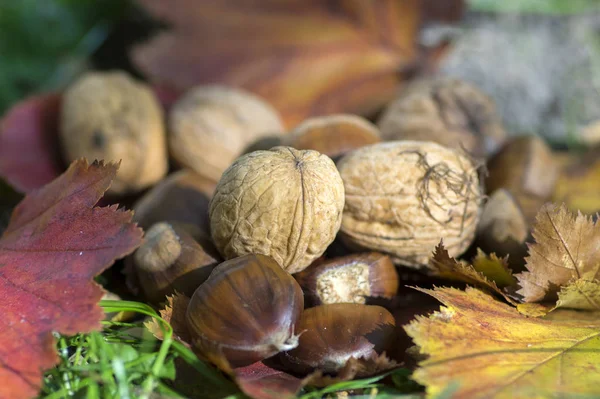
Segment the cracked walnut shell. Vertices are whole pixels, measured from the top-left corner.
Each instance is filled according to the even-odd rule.
[[[121,195],[140,191],[156,183],[166,175],[168,166],[168,159],[162,108],[149,86],[136,80],[124,72],[115,71],[111,72],[89,72],[78,80],[65,92],[62,102],[62,108],[60,136],[65,161],[71,162],[82,157],[92,160],[121,161],[119,172],[110,188],[110,193]]]
[[[258,151],[244,155],[237,160],[223,173],[210,204],[209,213],[211,232],[215,245],[226,259],[253,253],[271,256],[289,273],[295,273],[304,269],[320,256],[334,239],[340,226],[344,201],[344,188],[342,180],[332,160],[314,150],[297,150],[293,148],[279,146],[267,151]]]
[[[480,213],[479,207],[482,195],[476,168],[467,157],[456,151],[431,142],[397,141],[377,144],[361,148],[345,156],[337,165],[345,185],[346,199],[341,228],[342,238],[353,247],[364,248],[389,254],[396,263],[416,268],[425,267],[435,247],[442,239],[451,256],[458,256],[469,246],[474,237]]]

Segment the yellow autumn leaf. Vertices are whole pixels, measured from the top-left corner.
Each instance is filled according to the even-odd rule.
[[[452,382],[458,385],[452,396],[453,399],[555,398],[560,397],[568,398],[577,395],[600,396],[600,320],[590,321],[555,321],[525,317],[514,308],[498,301],[480,290],[469,288],[464,291],[451,288],[442,288],[433,290],[420,290],[433,296],[445,305],[428,317],[420,316],[404,328],[418,346],[422,355],[428,355],[427,360],[422,361],[413,376],[416,381],[426,386],[427,396],[432,397],[440,393]]]
[[[567,308],[585,310],[591,310],[600,311],[600,281],[594,280],[578,279],[563,287],[558,295],[559,299],[556,305],[556,308]]]
[[[571,280],[583,278],[589,280],[600,279],[600,229],[590,217],[579,212],[575,214],[564,205],[558,206],[547,204],[538,213],[532,234],[536,243],[529,245],[529,255],[526,260],[526,267],[528,271],[517,275],[521,289],[517,292],[523,296],[526,302],[536,302],[544,300],[555,300],[560,288],[568,284]]]
[[[508,257],[499,258],[495,253],[489,254],[485,254],[482,250],[478,249],[477,254],[473,260],[472,265],[475,270],[481,273],[490,280],[496,283],[497,286],[501,288],[511,286],[515,284],[516,280],[512,273],[511,269],[508,266]]]
[[[476,259],[480,270],[476,270],[474,266],[462,261],[458,261],[450,256],[448,252],[441,242],[435,249],[433,256],[429,262],[429,269],[430,273],[436,276],[473,285],[496,293],[502,296],[509,302],[513,303],[515,302],[503,292],[494,281],[485,276],[484,272],[500,274],[501,273],[498,269],[504,267],[498,264],[491,258],[486,258],[485,254],[480,253]],[[508,272],[507,266],[505,271]]]

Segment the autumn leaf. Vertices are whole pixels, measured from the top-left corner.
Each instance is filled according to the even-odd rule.
[[[591,217],[584,215],[580,212],[576,214],[568,210],[565,205],[559,206],[547,204],[538,213],[532,234],[535,240],[534,244],[529,245],[529,255],[526,259],[526,267],[528,271],[517,275],[521,289],[517,292],[523,296],[526,302],[535,302],[545,300],[554,301],[561,287],[568,284],[573,280],[582,278],[588,280],[600,279],[600,231]]]
[[[484,271],[492,275],[496,274],[507,280],[506,273],[510,273],[507,265],[494,256],[494,258],[488,257],[484,254],[480,252],[475,259],[476,263],[480,270],[476,270],[474,266],[450,257],[448,251],[444,248],[441,242],[435,249],[433,257],[429,260],[429,270],[434,275],[451,280],[459,281],[489,290],[502,296],[509,302],[514,303],[514,301],[503,292],[494,281],[485,276]]]
[[[515,284],[516,280],[512,273],[512,271],[508,265],[508,257],[499,258],[496,254],[485,254],[482,250],[478,249],[477,254],[473,260],[472,265],[474,269],[482,274],[491,281],[495,282],[498,287],[502,288],[511,286]]]
[[[206,1],[182,0],[137,0],[152,15],[171,27],[131,52],[134,64],[153,81],[183,90],[199,84],[220,83],[243,87],[264,97],[280,111],[288,125],[292,126],[309,116],[344,112],[368,114],[380,108],[392,98],[402,77],[402,69],[413,70],[421,64],[428,55],[416,46],[418,30],[437,2],[414,0],[399,1],[391,0],[336,0],[332,1],[266,0],[258,3],[252,0]],[[462,0],[451,0],[436,14],[459,16],[464,5]]]
[[[442,288],[433,290],[420,290],[433,296],[445,305],[428,317],[420,316],[404,328],[428,359],[421,362],[413,377],[418,382],[426,386],[428,397],[434,397],[452,383],[456,383],[457,389],[453,394],[454,399],[550,398],[583,396],[590,397],[600,396],[600,320],[590,321],[553,321],[523,316],[513,308],[474,288],[468,288],[464,291],[451,288]]]
[[[0,123],[0,177],[4,178],[18,191],[27,192],[40,187],[50,182],[60,174],[64,169],[60,162],[58,152],[58,121],[60,106],[60,96],[55,94],[49,94],[30,98],[19,103],[9,110]]]
[[[3,316],[0,323],[0,398],[28,398],[36,395],[41,385],[43,371],[59,362],[52,332],[68,335],[100,329],[104,313],[97,304],[104,292],[92,279],[119,258],[133,251],[141,242],[142,231],[131,222],[132,213],[113,206],[102,208],[94,207],[117,173],[118,165],[98,163],[88,165],[86,161],[80,160],[73,163],[65,173],[43,188],[27,195],[14,210],[8,226],[0,239],[0,289],[2,304],[0,310]]]
[[[558,301],[555,308],[565,308],[600,311],[600,281],[596,280],[592,280],[578,279],[563,287],[558,294]]]

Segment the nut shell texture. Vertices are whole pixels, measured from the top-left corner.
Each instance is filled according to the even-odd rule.
[[[494,154],[507,138],[506,134],[492,99],[476,87],[468,83],[454,78],[441,77],[415,81],[403,90],[398,98],[388,105],[377,123],[384,140],[410,140],[433,141],[452,148],[465,149],[476,156],[482,156]]]
[[[299,319],[304,305],[302,292],[298,283],[271,258],[260,255],[248,255],[224,262],[215,268],[207,281],[194,292],[186,312],[186,322],[192,338],[193,344],[200,353],[218,365],[223,365],[221,359],[223,355],[232,367],[248,365],[274,355],[281,351],[293,348],[298,345],[298,338],[295,334],[295,325]]]
[[[213,240],[218,249],[226,259],[252,253],[272,256],[289,274],[301,271],[321,255],[333,240],[340,226],[344,201],[344,188],[342,180],[332,160],[326,156],[311,150],[300,151],[289,147],[276,147],[268,151],[258,151],[242,156],[226,170],[218,184],[210,204],[209,215]]]
[[[174,159],[179,163],[217,181],[223,172],[250,144],[263,137],[282,133],[284,129],[281,121],[274,108],[258,97],[244,91],[224,86],[200,86],[189,91],[173,106],[169,118],[169,148]]]
[[[155,183],[164,177],[167,171],[167,149],[162,109],[150,88],[144,83],[138,82],[123,72],[104,72],[102,73],[88,73],[78,80],[65,92],[62,105],[60,133],[64,157],[68,162],[84,157],[91,161],[96,159],[110,161],[121,161],[119,172],[110,189],[112,194],[122,194],[140,191]]]
[[[341,230],[344,238],[351,246],[379,251],[390,255],[396,263],[417,268],[425,266],[432,252],[442,238],[452,257],[460,255],[473,240],[480,212],[479,207],[482,196],[476,168],[469,159],[458,152],[432,142],[399,141],[377,144],[362,148],[342,158],[338,165],[345,186],[346,198]]]

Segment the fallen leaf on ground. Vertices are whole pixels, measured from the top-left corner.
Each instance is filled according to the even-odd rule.
[[[433,275],[452,280],[464,282],[496,293],[502,296],[509,302],[514,304],[514,301],[503,292],[494,281],[485,276],[483,272],[475,269],[473,265],[455,259],[449,256],[448,251],[444,248],[441,242],[435,249],[433,257],[429,260],[429,270]],[[508,273],[508,267],[500,262],[496,256],[497,263],[492,258],[488,258],[480,253],[476,259],[479,267],[492,275],[492,270],[497,274],[501,273],[498,269],[505,267]],[[503,274],[500,275],[505,278]]]
[[[142,231],[131,222],[132,213],[113,206],[102,208],[94,207],[116,175],[118,166],[114,164],[95,163],[88,165],[86,161],[80,160],[73,163],[64,174],[40,190],[28,194],[14,210],[8,226],[0,238],[0,290],[2,302],[0,328],[0,398],[27,398],[35,396],[42,385],[42,372],[59,361],[52,332],[68,335],[100,329],[104,314],[97,304],[104,292],[92,279],[118,259],[133,251],[141,242]]]
[[[583,215],[580,211],[576,214],[572,212],[564,205],[558,206],[548,204],[543,206],[537,216],[532,234],[536,242],[529,245],[529,255],[526,260],[526,267],[528,271],[517,275],[521,289],[517,292],[523,296],[526,302],[555,301],[560,288],[570,283],[571,280],[582,278],[588,280],[600,279],[600,257],[597,253],[600,249],[600,230],[589,216]]]
[[[578,279],[563,287],[558,294],[558,301],[555,308],[566,308],[584,310],[591,310],[600,311],[600,281],[596,280],[592,280]]]
[[[427,54],[417,46],[417,33],[428,14],[436,14],[435,2],[382,0],[376,1],[350,0],[319,1],[273,0],[264,1],[236,0],[214,2],[182,0],[137,0],[153,16],[170,27],[131,52],[134,64],[153,81],[183,90],[199,84],[222,83],[242,87],[262,96],[279,110],[290,127],[309,116],[344,112],[365,114],[372,113],[393,98],[404,69],[413,70],[426,63]],[[436,13],[460,17],[463,0],[452,0]]]
[[[491,281],[495,282],[498,287],[502,288],[511,286],[515,284],[516,280],[511,270],[508,265],[508,257],[499,258],[496,254],[493,253],[488,255],[479,249],[478,248],[476,257],[472,260],[472,265],[474,269],[482,274]]]
[[[30,98],[18,103],[9,110],[0,122],[0,176],[20,192],[27,192],[40,187],[50,182],[64,170],[58,154],[58,120],[60,108],[60,96],[56,94],[49,94]]]
[[[455,399],[545,398],[585,396],[592,397],[600,395],[600,320],[590,321],[553,321],[523,316],[515,309],[474,288],[468,288],[464,291],[451,288],[441,288],[433,290],[423,290],[444,304],[439,311],[427,317],[420,316],[404,328],[420,348],[420,353],[430,356],[420,363],[413,376],[418,382],[426,386],[428,397],[434,397],[452,383],[457,383],[457,388],[451,397]]]

